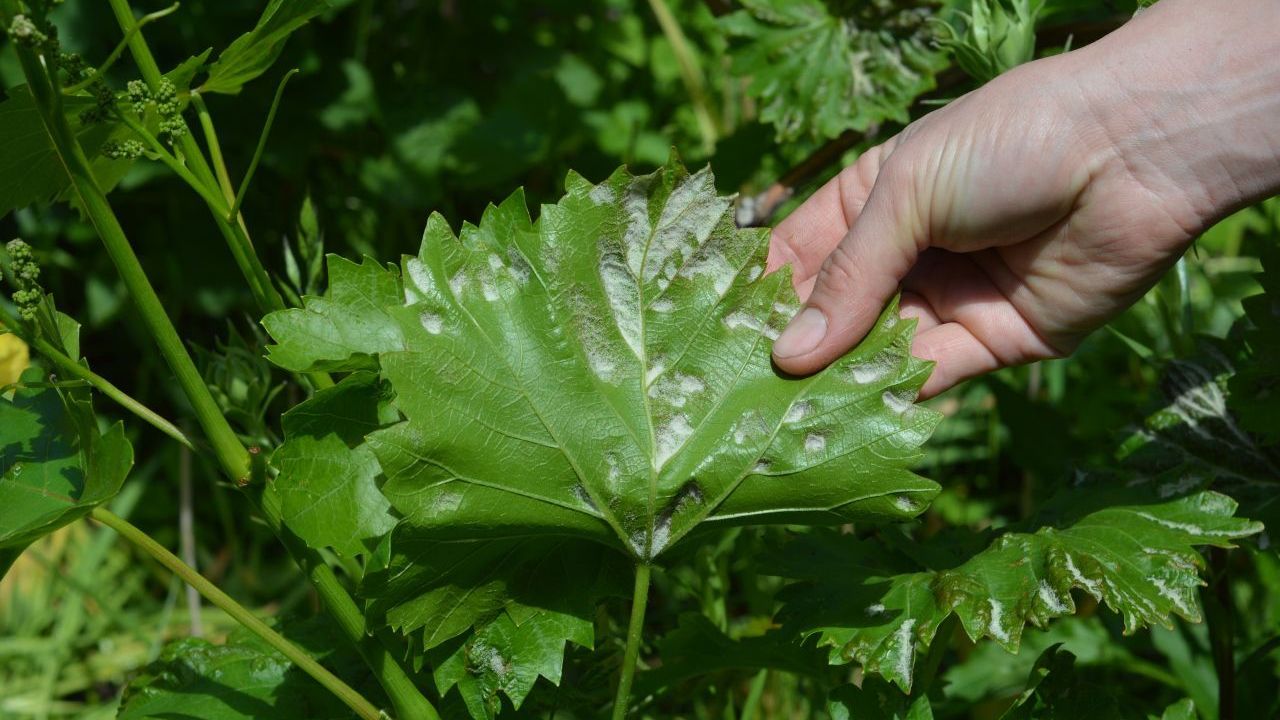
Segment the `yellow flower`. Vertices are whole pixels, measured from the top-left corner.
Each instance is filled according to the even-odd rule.
[[[25,342],[11,333],[0,334],[0,387],[16,382],[29,363],[29,349]]]

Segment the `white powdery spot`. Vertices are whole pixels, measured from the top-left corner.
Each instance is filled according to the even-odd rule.
[[[660,359],[656,359],[653,363],[647,370],[645,376],[645,386],[649,388],[666,370],[664,363]]]
[[[604,253],[600,259],[599,273],[614,321],[623,339],[637,358],[643,356],[643,345],[639,299],[639,293],[634,278],[619,256],[612,253]]]
[[[808,433],[804,439],[804,448],[806,452],[814,454],[823,452],[827,444],[826,438],[822,435],[817,433]]]
[[[482,295],[486,301],[491,302],[498,300],[500,296],[498,292],[494,278],[490,275],[483,275],[481,278]]]
[[[774,329],[758,319],[751,316],[742,311],[735,311],[724,318],[723,324],[731,330],[748,329],[758,333],[766,337],[771,340],[776,340],[779,334],[777,330]]]
[[[460,270],[449,279],[449,285],[451,293],[457,298],[461,299],[463,291],[468,283],[468,277],[465,271]]]
[[[909,513],[914,512],[918,509],[916,503],[910,496],[904,495],[897,495],[894,499],[894,503],[898,509]]]
[[[1067,571],[1074,582],[1078,584],[1096,599],[1101,600],[1102,596],[1100,583],[1096,580],[1089,579],[1082,573],[1074,563],[1071,556],[1068,553],[1065,557],[1065,563]]]
[[[893,642],[893,667],[899,677],[906,678],[910,677],[914,658],[914,639],[912,634],[916,623],[916,619],[907,619],[894,631]]]
[[[767,474],[770,470],[770,462],[767,460],[759,460],[753,468],[753,472],[757,474]]]
[[[693,433],[693,429],[686,415],[680,414],[674,416],[656,430],[654,468],[661,469],[674,454],[682,447],[684,443]]]
[[[634,183],[626,189],[622,205],[627,220],[623,235],[623,243],[626,250],[626,263],[635,277],[641,277],[642,265],[645,258],[645,247],[653,229],[649,215],[647,187],[640,183]]]
[[[420,316],[420,321],[424,329],[430,334],[437,335],[443,331],[443,319],[437,314],[430,312],[423,312]]]
[[[669,313],[675,310],[675,305],[673,301],[665,298],[661,298],[651,303],[649,307],[654,311],[660,313]]]
[[[874,359],[853,365],[850,369],[850,375],[857,384],[869,384],[886,379],[890,374],[892,369],[889,363],[879,359]]]
[[[798,307],[780,302],[775,302],[773,305],[773,310],[780,315],[789,318],[795,315],[798,311]]]
[[[788,410],[784,418],[784,422],[794,424],[802,421],[812,413],[812,403],[808,401],[801,401],[792,405]]]
[[[1169,586],[1163,579],[1157,576],[1153,576],[1146,579],[1157,589],[1159,595],[1170,601],[1179,611],[1187,615],[1193,616],[1197,615],[1195,609],[1188,604],[1185,597],[1174,588]]]
[[[688,374],[677,372],[672,376],[664,378],[656,383],[650,388],[649,395],[654,398],[677,408],[682,408],[692,396],[704,391],[706,387],[702,380]]]
[[[433,292],[435,285],[426,266],[416,258],[410,258],[404,264],[405,270],[410,282],[406,287],[406,302],[411,303],[419,301]]]
[[[1149,513],[1141,512],[1134,512],[1138,516],[1151,521],[1164,527],[1194,536],[1203,536],[1207,534],[1204,528],[1193,524],[1176,521],[1160,518]]]
[[[743,445],[750,439],[769,435],[770,427],[761,414],[755,408],[744,412],[734,426],[733,431],[733,437],[736,445]]]
[[[1040,580],[1038,584],[1037,595],[1046,608],[1051,612],[1060,614],[1068,612],[1069,608],[1062,601],[1050,585],[1044,580]]]
[[[487,257],[487,262],[490,269],[495,273],[500,272],[504,267],[502,260],[496,254],[490,253]]]
[[[451,490],[443,490],[432,500],[432,509],[434,514],[446,514],[454,511],[458,509],[462,503],[463,498],[462,494]]]
[[[886,614],[886,608],[884,604],[880,603],[876,603],[869,606],[865,609],[865,614],[870,617],[877,617]]]
[[[913,406],[913,401],[908,397],[901,393],[897,393],[887,389],[882,395],[882,401],[887,408],[896,414],[901,415]]]
[[[588,197],[590,201],[597,205],[602,205],[612,203],[616,198],[616,194],[613,188],[607,184],[601,184],[596,186],[589,192]]]
[[[697,256],[681,270],[680,275],[691,278],[702,277],[710,277],[717,297],[723,297],[731,285],[735,275],[735,269],[720,252],[711,251],[703,255]]]
[[[994,598],[988,598],[988,602],[990,613],[988,631],[991,636],[1000,642],[1007,643],[1011,640],[1008,631],[1002,626],[1003,614],[1003,607],[1002,603]]]
[[[606,475],[606,479],[610,487],[616,490],[620,487],[620,482],[622,478],[622,471],[615,456],[611,453],[606,456],[606,463],[608,467]]]

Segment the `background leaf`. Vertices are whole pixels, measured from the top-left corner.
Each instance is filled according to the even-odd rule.
[[[219,93],[238,93],[244,84],[255,79],[269,69],[280,54],[289,35],[329,8],[327,0],[270,0],[253,30],[240,36],[227,47],[210,67],[208,76],[200,88],[202,92]]]

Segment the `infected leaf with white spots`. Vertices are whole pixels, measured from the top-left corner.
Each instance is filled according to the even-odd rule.
[[[770,342],[799,305],[788,274],[763,275],[767,233],[734,227],[730,199],[717,196],[709,170],[691,175],[675,161],[654,174],[638,177],[621,170],[597,186],[571,174],[564,198],[532,222],[519,192],[455,236],[441,217],[431,217],[418,256],[403,258],[399,273],[368,261],[358,266],[331,258],[330,291],[299,309],[270,315],[264,322],[278,343],[270,352],[275,363],[297,370],[379,368],[405,421],[367,436],[386,479],[381,489],[409,528],[439,540],[569,534],[602,542],[649,561],[702,525],[906,519],[922,511],[938,487],[908,471],[939,417],[913,403],[929,366],[909,356],[912,322],[899,320],[890,307],[861,346],[826,370],[808,378],[783,377],[770,364]]]
[[[1030,531],[1001,534],[983,550],[919,572],[919,564],[873,541],[824,532],[803,536],[774,561],[773,573],[803,581],[784,591],[784,619],[798,631],[819,633],[837,661],[853,661],[910,691],[913,666],[920,649],[929,646],[942,622],[954,611],[971,639],[989,638],[1011,652],[1017,652],[1025,625],[1044,626],[1050,619],[1075,613],[1074,590],[1086,593],[1122,615],[1127,633],[1152,624],[1170,625],[1173,614],[1194,622],[1201,620],[1197,597],[1203,560],[1197,546],[1231,547],[1232,541],[1261,531],[1261,524],[1233,517],[1237,504],[1226,495],[1196,490],[1205,479],[1168,493],[1173,477],[1126,482],[1112,477],[1075,487],[1048,504]]]

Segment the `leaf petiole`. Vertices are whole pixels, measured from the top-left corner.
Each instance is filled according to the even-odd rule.
[[[235,196],[229,215],[229,220],[237,217],[247,191],[260,160],[274,122],[275,118],[286,84],[299,70],[295,68],[288,71],[279,82],[273,101],[270,108],[249,166]]]
[[[635,581],[633,591],[631,611],[621,673],[615,696],[612,714],[612,720],[625,720],[629,705],[630,694],[643,636],[644,621],[647,607],[651,571],[652,565],[640,562],[636,567]]]

